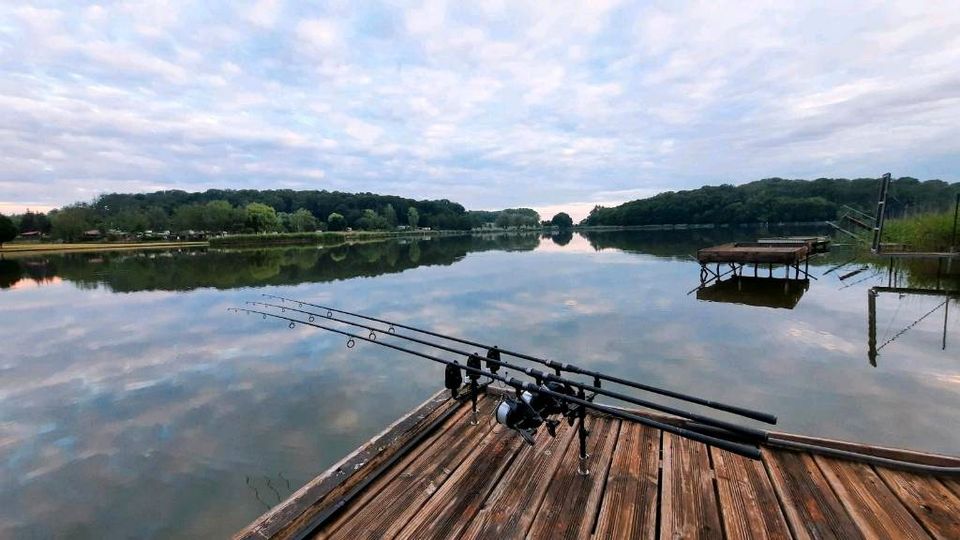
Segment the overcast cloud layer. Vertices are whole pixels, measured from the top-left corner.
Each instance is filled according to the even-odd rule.
[[[213,187],[321,189],[390,193],[419,198],[450,198],[473,208],[531,206],[550,211],[560,206],[579,217],[596,202],[613,203],[666,190],[727,181],[738,183],[763,177],[874,176],[884,173],[956,180],[960,156],[960,15],[956,2],[802,2],[798,5],[731,2],[625,4],[614,1],[568,2],[331,2],[324,6],[269,0],[251,3],[156,1],[152,2],[5,2],[0,8],[0,209],[48,208],[112,191],[201,190]]]

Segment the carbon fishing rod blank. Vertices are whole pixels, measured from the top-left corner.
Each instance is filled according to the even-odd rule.
[[[592,395],[602,395],[643,407],[649,408],[705,424],[761,442],[767,440],[768,435],[766,431],[725,421],[606,389],[601,387],[601,379],[595,376],[592,384],[577,381],[531,368],[519,366],[500,359],[488,358],[486,363],[497,367],[515,370],[533,378],[538,386],[547,381],[554,382],[569,386],[591,391]],[[468,367],[479,368],[478,359],[469,360],[476,354],[428,340],[400,334],[392,334],[395,338],[428,346],[451,353],[468,356]],[[328,316],[328,320],[364,329],[372,333],[378,329],[367,324]],[[290,310],[309,315],[313,315],[311,311],[306,311],[263,302],[247,302],[247,304],[268,307],[285,311]],[[551,361],[547,364],[560,374],[559,364]],[[499,357],[499,349],[493,347],[493,354],[488,356]],[[471,387],[473,390],[475,380],[471,378]],[[476,371],[474,376],[479,377],[480,371]]]
[[[602,390],[572,381],[551,380],[554,376],[531,370],[519,370],[537,380],[536,384],[476,368],[476,360],[465,366],[458,362],[317,323],[289,317],[285,315],[244,308],[229,308],[232,312],[254,314],[313,327],[346,337],[351,341],[363,341],[445,365],[445,387],[451,390],[452,396],[457,396],[463,383],[463,371],[506,384],[514,389],[517,396],[506,401],[513,404],[498,410],[501,421],[516,430],[530,443],[535,429],[544,424],[553,427],[560,424],[557,420],[546,419],[541,415],[566,407],[568,421],[573,414],[579,420],[578,431],[580,442],[580,465],[577,469],[583,474],[587,474],[586,461],[589,456],[586,451],[586,442],[589,432],[585,427],[586,409],[595,410],[615,418],[644,425],[735,453],[753,459],[760,459],[760,452],[755,442],[745,443],[733,438],[750,432],[750,428],[727,425],[730,429],[736,428],[737,433],[723,428],[711,434],[685,428],[666,422],[609,406],[593,403],[593,399]],[[458,351],[413,338],[396,335],[408,340],[454,352]],[[570,393],[572,388],[552,386],[544,383],[563,383],[578,388],[575,396]],[[475,399],[479,390],[476,380],[471,379],[471,393]],[[549,397],[561,403],[557,405],[545,400],[536,400],[537,397]],[[704,418],[715,426],[722,423],[714,419]],[[501,367],[517,368],[501,361]],[[594,391],[587,395],[584,388],[589,388]],[[531,403],[539,407],[540,411],[534,408]],[[478,355],[463,354],[468,357]]]
[[[577,366],[493,346],[412,326],[318,304],[264,293],[264,297],[276,299],[282,302],[294,302],[301,307],[305,305],[321,309],[327,310],[328,318],[332,318],[332,312],[375,322],[474,347],[489,349],[487,357],[496,356],[497,361],[502,354],[542,364],[555,370],[558,376],[563,372],[593,377],[595,387],[599,387],[602,380],[677,399],[742,416],[770,424],[777,424],[777,417],[765,412],[752,410],[737,406],[713,401],[602,373]]]

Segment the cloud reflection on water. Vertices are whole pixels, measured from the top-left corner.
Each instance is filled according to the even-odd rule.
[[[697,276],[697,266],[684,258],[690,244],[644,238],[606,244],[602,251],[578,252],[584,239],[578,236],[560,249],[528,251],[550,240],[521,241],[524,251],[473,251],[461,244],[418,246],[429,265],[390,265],[376,254],[403,247],[365,248],[361,263],[293,253],[258,255],[252,264],[271,269],[237,288],[213,289],[221,278],[193,272],[207,255],[193,255],[161,268],[182,271],[184,292],[154,289],[179,284],[169,276],[149,277],[141,290],[118,295],[109,289],[129,290],[136,281],[117,270],[130,268],[131,260],[104,258],[94,279],[79,261],[67,266],[76,278],[38,288],[0,291],[0,341],[6,345],[0,365],[0,536],[131,536],[164,537],[225,536],[272,504],[311,478],[433,392],[442,382],[442,369],[365,343],[347,351],[341,337],[225,311],[265,292],[323,302],[539,354],[716,399],[772,411],[782,419],[778,429],[953,453],[960,445],[958,367],[950,351],[940,351],[935,322],[923,323],[883,352],[877,369],[867,364],[865,328],[866,286],[838,290],[834,279],[814,283],[793,311],[698,301],[685,293]],[[926,301],[904,303],[898,316],[905,320],[929,308]],[[357,264],[358,280],[336,264]],[[884,298],[883,315],[889,317],[896,305]],[[953,319],[949,336],[960,335]]]

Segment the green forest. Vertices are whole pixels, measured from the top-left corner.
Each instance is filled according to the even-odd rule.
[[[736,186],[725,184],[718,186],[707,186],[692,190],[662,193],[649,198],[631,201],[615,207],[595,207],[580,225],[599,226],[634,226],[638,225],[809,222],[834,220],[845,205],[870,214],[875,214],[879,183],[874,178],[844,179],[789,180],[780,178],[770,178]],[[960,192],[960,183],[949,183],[938,180],[920,181],[914,178],[904,177],[893,181],[890,188],[887,215],[893,217],[917,213],[942,211],[953,204],[955,193]]]
[[[105,194],[90,203],[77,203],[45,214],[29,212],[13,218],[20,233],[38,232],[61,240],[74,241],[84,238],[86,232],[93,231],[109,236],[111,231],[125,234],[196,231],[211,233],[247,233],[364,230],[394,230],[408,228],[425,228],[449,230],[468,230],[486,225],[501,227],[539,227],[540,215],[532,209],[509,209],[498,211],[468,211],[460,204],[447,200],[416,200],[387,195],[317,191],[271,190],[209,190],[204,192],[166,191],[141,194]]]
[[[450,200],[417,200],[388,195],[318,191],[267,190],[210,190],[203,192],[168,191],[140,194],[105,194],[89,203],[77,203],[45,214],[30,212],[12,218],[14,232],[40,234],[67,241],[83,240],[91,230],[105,236],[132,235],[148,237],[150,233],[197,231],[212,234],[300,233],[349,230],[386,231],[409,229],[466,230],[481,228],[572,227],[572,220],[563,212],[544,222],[534,209],[518,208],[495,211],[470,211]],[[870,214],[874,214],[879,180],[873,178],[798,180],[771,178],[734,186],[729,184],[661,194],[611,207],[595,207],[580,226],[633,226],[646,225],[805,222],[819,222],[836,219],[846,205]],[[891,182],[887,217],[894,218],[947,210],[960,188],[960,184],[903,177]]]
[[[43,283],[57,277],[73,282],[84,288],[104,287],[115,292],[130,292],[150,290],[185,291],[209,287],[224,289],[323,282],[396,273],[419,266],[450,265],[462,259],[467,253],[493,250],[526,251],[535,249],[540,244],[540,234],[534,231],[517,234],[464,235],[441,237],[428,241],[416,239],[402,242],[376,242],[340,245],[314,249],[279,248],[244,250],[206,250],[200,249],[169,252],[161,256],[154,252],[72,253],[42,259],[0,260],[0,289],[11,287],[22,279]]]

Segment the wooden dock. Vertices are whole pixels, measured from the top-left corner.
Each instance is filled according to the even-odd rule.
[[[491,413],[499,399],[492,395],[481,396],[479,424],[471,425],[470,406],[438,394],[234,536],[239,539],[338,538],[783,538],[960,538],[960,479],[916,474],[824,456],[764,448],[762,461],[754,461],[651,428],[602,416],[588,416],[591,475],[577,475],[576,429],[563,424],[554,439],[541,429],[535,446],[527,446],[520,437],[494,422]],[[934,465],[960,466],[960,459],[793,436],[792,439]]]
[[[830,239],[823,237],[778,237],[774,238],[762,238],[755,242],[737,242],[699,249],[696,258],[700,266],[700,289],[715,281],[718,282],[727,275],[743,276],[744,266],[753,264],[753,277],[760,277],[758,270],[760,265],[766,265],[768,277],[774,277],[774,266],[783,265],[785,269],[785,279],[791,279],[791,269],[794,275],[792,279],[817,279],[809,274],[809,260],[812,256],[829,251]],[[725,272],[721,270],[721,265],[728,265],[730,269]],[[715,264],[715,269],[710,267]]]
[[[775,237],[761,238],[757,239],[757,243],[767,245],[805,245],[809,247],[811,253],[821,253],[829,251],[831,241],[829,237],[817,236],[785,236],[781,237]]]
[[[794,265],[804,261],[811,252],[810,246],[803,244],[784,244],[751,242],[727,243],[726,244],[700,249],[697,253],[697,258],[700,263],[730,263],[749,264],[756,263],[763,264]]]

